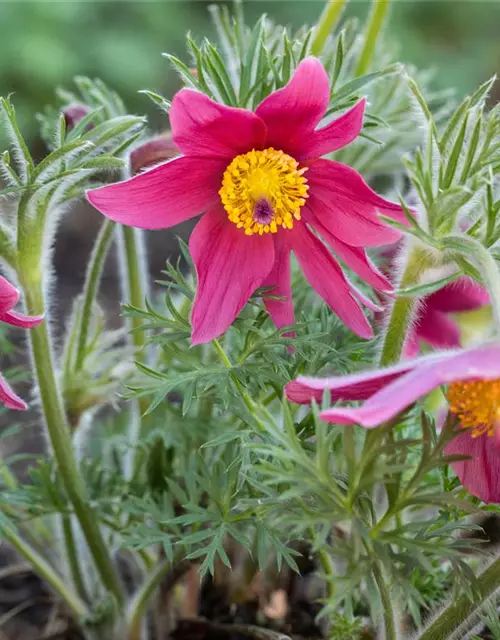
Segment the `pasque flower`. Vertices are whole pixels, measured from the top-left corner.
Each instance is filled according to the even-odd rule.
[[[460,346],[461,342],[459,325],[453,318],[453,313],[475,310],[488,304],[490,300],[486,289],[471,279],[464,276],[425,297],[417,311],[414,327],[405,345],[405,352],[409,357],[418,354],[420,347],[420,342],[424,342],[438,348],[451,348]]]
[[[216,103],[204,94],[190,89],[182,89],[173,99],[170,115],[173,140],[182,155],[126,181],[89,191],[88,200],[107,217],[124,224],[147,229],[167,228],[205,212],[191,235],[189,245],[198,276],[198,287],[192,313],[192,342],[199,343],[209,341],[225,331],[256,289],[262,286],[274,288],[265,304],[278,327],[294,323],[290,277],[290,255],[293,251],[307,279],[345,324],[362,337],[371,337],[372,330],[359,305],[359,301],[371,305],[347,280],[338,263],[322,241],[311,229],[315,230],[340,258],[368,283],[383,290],[390,290],[390,284],[367,258],[364,248],[394,242],[400,234],[380,221],[378,213],[404,220],[401,207],[378,196],[351,167],[320,157],[352,142],[361,132],[365,101],[361,101],[348,111],[322,128],[316,128],[327,111],[330,95],[328,76],[318,59],[308,58],[300,63],[288,85],[268,96],[253,112]]]
[[[308,403],[313,399],[320,401],[325,390],[329,390],[332,401],[345,401],[364,400],[363,405],[353,408],[333,407],[321,412],[319,417],[326,421],[344,425],[359,424],[367,428],[374,428],[391,419],[438,386],[446,386],[446,396],[451,414],[457,419],[460,432],[445,448],[446,454],[471,456],[470,460],[452,462],[453,468],[468,491],[486,502],[500,502],[500,345],[494,343],[470,349],[445,351],[403,362],[392,367],[345,376],[322,378],[299,378],[287,385],[286,392],[289,399],[300,404]]]
[[[35,327],[41,323],[44,318],[39,316],[35,317],[26,316],[13,310],[20,297],[19,291],[4,278],[0,275],[0,321],[11,325],[29,329]],[[0,374],[0,402],[10,409],[24,410],[27,409],[27,405],[10,387],[3,377]]]

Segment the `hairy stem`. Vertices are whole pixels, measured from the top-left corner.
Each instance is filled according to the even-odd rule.
[[[67,585],[41,555],[26,543],[15,531],[9,524],[1,527],[1,533],[19,553],[23,557],[28,561],[33,570],[49,584],[67,604],[73,612],[77,619],[87,617],[89,612],[85,603],[77,594],[72,592],[71,588]]]
[[[97,236],[87,268],[80,316],[78,337],[76,343],[75,371],[81,370],[86,355],[86,351],[88,336],[92,314],[92,307],[95,301],[106,257],[112,241],[115,224],[112,220],[105,219]]]
[[[142,230],[124,226],[119,226],[118,231],[118,250],[122,279],[122,290],[125,302],[136,308],[142,308],[147,294],[147,284],[148,268],[143,234]],[[144,397],[131,403],[129,438],[130,448],[125,460],[125,471],[126,477],[134,477],[139,463],[139,450],[138,443],[142,429],[142,414],[147,410],[147,401]],[[135,352],[135,358],[139,360],[145,360],[146,335],[140,328],[143,320],[135,317],[128,320],[128,328],[130,332],[130,340]]]
[[[373,568],[373,575],[377,585],[383,609],[384,624],[385,630],[385,640],[396,640],[397,636],[395,616],[389,589],[386,583],[381,569],[379,565],[375,564]]]
[[[328,4],[326,5],[316,27],[315,35],[311,45],[311,54],[315,56],[319,56],[323,50],[327,39],[329,35],[333,30],[339,19],[347,0],[329,0]]]
[[[81,570],[74,539],[73,526],[71,519],[71,515],[64,515],[62,519],[62,527],[66,554],[72,581],[81,599],[89,603],[90,601]]]
[[[39,389],[45,425],[59,471],[68,497],[77,518],[103,584],[115,597],[119,604],[123,604],[123,594],[121,585],[99,527],[96,516],[90,506],[84,481],[79,472],[72,445],[71,436],[55,376],[55,364],[47,320],[29,331],[29,335],[34,365],[34,372]],[[30,315],[41,315],[45,314],[42,284],[38,279],[26,278],[21,268],[20,281],[24,292],[27,311]]]
[[[379,360],[380,367],[389,366],[398,362],[401,358],[405,341],[410,327],[412,315],[416,304],[417,299],[412,296],[400,296],[395,300],[391,309],[386,328]],[[409,287],[417,283],[419,276],[425,267],[425,263],[422,253],[417,248],[409,251],[405,267],[404,268],[400,288],[404,288]]]
[[[162,563],[147,576],[145,581],[140,590],[138,591],[130,605],[128,620],[128,640],[141,640],[141,631],[142,621],[150,602],[150,600],[160,583],[164,583],[165,591],[171,590],[182,576],[188,571],[192,564],[189,560],[175,561],[175,558],[173,562],[166,561]]]
[[[418,640],[445,640],[451,637],[452,633],[472,616],[484,605],[486,600],[497,590],[500,583],[500,557],[496,558],[477,578],[474,585],[477,596],[473,601],[467,593],[459,597],[449,604],[427,627],[418,638]]]
[[[355,76],[360,76],[366,73],[369,69],[376,47],[378,39],[385,21],[390,4],[390,0],[374,0],[372,6],[371,12],[368,21],[361,53],[355,71]]]

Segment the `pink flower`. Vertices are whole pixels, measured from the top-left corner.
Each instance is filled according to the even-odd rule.
[[[283,299],[267,299],[264,303],[278,327],[294,323],[290,276],[290,254],[292,250],[310,284],[348,326],[362,337],[372,337],[372,330],[359,305],[359,301],[370,304],[347,280],[339,265],[325,245],[310,229],[315,229],[339,257],[372,286],[385,290],[391,289],[388,281],[367,258],[364,248],[394,242],[401,234],[380,221],[378,213],[404,220],[401,208],[374,193],[356,171],[340,163],[319,158],[352,142],[360,134],[365,104],[364,99],[343,115],[320,129],[315,129],[327,111],[330,95],[328,76],[321,63],[313,57],[300,63],[289,84],[267,97],[253,112],[216,103],[202,93],[184,88],[173,99],[170,115],[173,141],[183,155],[124,182],[89,191],[88,200],[107,217],[124,224],[147,229],[169,228],[206,211],[191,235],[189,246],[197,270],[198,286],[192,313],[192,342],[196,344],[208,341],[223,333],[233,321],[254,291],[261,286],[273,287],[272,295]]]
[[[363,400],[362,405],[355,408],[333,407],[320,413],[320,417],[325,421],[346,425],[359,424],[367,428],[374,428],[392,419],[430,391],[442,385],[448,386],[446,394],[451,414],[457,418],[461,432],[446,446],[445,453],[471,456],[470,460],[451,463],[453,468],[468,491],[486,502],[500,502],[500,369],[500,344],[490,344],[467,350],[446,351],[410,360],[388,368],[351,375],[326,378],[299,378],[286,386],[286,394],[290,400],[302,404],[321,400],[324,390],[329,390],[333,401],[341,400],[346,401]]]
[[[29,317],[12,310],[19,300],[20,295],[18,290],[5,279],[4,277],[0,276],[0,321],[4,322],[11,325],[29,329],[38,326],[42,321],[44,317]],[[27,410],[27,405],[10,387],[3,377],[0,374],[0,402],[10,409]]]
[[[480,285],[468,277],[463,277],[424,298],[418,311],[413,333],[409,337],[405,346],[405,353],[411,358],[419,353],[421,340],[437,348],[449,348],[461,346],[459,325],[449,315],[457,312],[472,311],[490,303],[487,291]]]

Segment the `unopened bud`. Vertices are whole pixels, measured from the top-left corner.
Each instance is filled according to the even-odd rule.
[[[68,131],[75,127],[78,122],[83,118],[90,112],[90,108],[82,104],[75,103],[67,106],[62,110],[66,123],[66,127]],[[89,123],[86,128],[86,130],[91,129],[93,125]]]
[[[179,155],[179,151],[173,141],[171,133],[167,133],[156,137],[141,145],[134,149],[130,154],[130,169],[133,176],[143,170],[151,167],[162,162],[165,162]]]

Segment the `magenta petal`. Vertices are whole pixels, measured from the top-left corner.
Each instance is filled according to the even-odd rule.
[[[444,287],[430,295],[426,300],[428,306],[444,312],[457,312],[473,310],[489,304],[489,297],[487,292],[481,285],[466,277],[462,277],[453,283]]]
[[[416,320],[415,333],[417,337],[435,347],[447,348],[460,346],[460,331],[457,324],[443,312],[435,310],[428,305],[422,312],[421,316]]]
[[[362,99],[351,109],[322,128],[313,132],[313,134],[304,141],[304,147],[302,152],[296,156],[300,159],[307,158],[317,158],[346,146],[355,140],[361,132],[363,124],[363,117],[366,104],[366,100]]]
[[[270,273],[264,281],[262,286],[274,288],[263,298],[265,306],[274,322],[278,328],[294,324],[295,322],[291,286],[290,253],[290,247],[286,239],[286,234],[279,233],[274,236],[275,261]],[[280,296],[281,300],[270,299],[266,296]]]
[[[268,130],[266,146],[282,150],[295,157],[304,148],[304,140],[306,136],[310,136],[324,114],[328,106],[330,93],[328,76],[322,64],[317,58],[309,57],[300,63],[289,83],[283,88],[276,91],[267,97],[256,109],[256,114],[266,123]]]
[[[201,213],[219,201],[218,191],[221,185],[222,175],[228,163],[224,160],[189,157],[179,157],[136,176],[128,180],[88,191],[87,197],[91,204],[108,218],[126,225],[146,229],[156,229],[169,228]]]
[[[0,374],[0,402],[5,406],[10,409],[17,410],[26,410],[28,407],[26,403],[13,391],[4,378]]]
[[[322,242],[303,224],[296,224],[290,235],[290,240],[293,250],[308,281],[318,294],[322,297],[345,324],[361,337],[370,338],[373,334],[372,329],[351,291],[350,286],[339,265]]]
[[[7,279],[0,275],[0,313],[6,312],[11,309],[16,305],[20,298],[20,294],[16,287],[13,286]]]
[[[471,456],[471,460],[457,461],[451,465],[465,488],[473,495],[488,503],[500,503],[500,450],[494,443],[492,438],[485,436],[473,438],[470,430],[466,430],[454,438],[445,448],[445,455],[460,455]]]
[[[14,326],[21,327],[26,329],[30,329],[36,327],[44,320],[44,316],[27,316],[23,314],[19,313],[15,311],[8,311],[6,312],[0,313],[0,321],[8,324]]]
[[[370,260],[367,256],[364,248],[350,245],[343,242],[335,235],[309,210],[305,209],[305,218],[320,234],[338,257],[342,260],[361,278],[366,282],[375,288],[387,292],[392,291],[392,287],[389,281],[377,268]]]
[[[383,223],[378,213],[402,222],[404,218],[404,214],[400,206],[386,200],[375,193],[355,170],[343,164],[329,160],[321,159],[306,163],[309,168],[306,174],[310,187],[308,203],[309,208],[330,232],[351,246],[379,246],[395,242],[401,236],[400,232]]]
[[[194,262],[198,278],[198,285],[191,318],[192,326],[192,344],[208,342],[226,331],[255,290],[261,285],[271,270],[274,262],[274,244],[271,234],[248,236],[227,219],[226,213],[218,207],[205,214],[192,232],[189,243],[190,252]]]
[[[365,400],[390,383],[413,369],[416,364],[408,361],[388,368],[348,375],[319,378],[307,377],[300,377],[286,386],[286,395],[291,401],[301,404],[309,403],[312,399],[321,400],[324,390],[328,389],[331,393],[332,400]]]
[[[474,349],[443,352],[410,361],[414,369],[395,380],[369,398],[361,407],[349,409],[334,408],[324,411],[320,416],[323,420],[345,424],[359,424],[368,428],[372,428],[395,417],[405,409],[438,386],[464,380],[493,379],[500,377],[500,345],[490,345]]]
[[[254,149],[261,149],[265,141],[266,135],[266,124],[254,113],[245,109],[231,107],[215,102],[203,93],[187,88],[178,92],[173,99],[169,116],[173,135],[173,140],[183,154],[190,155],[230,159]]]

